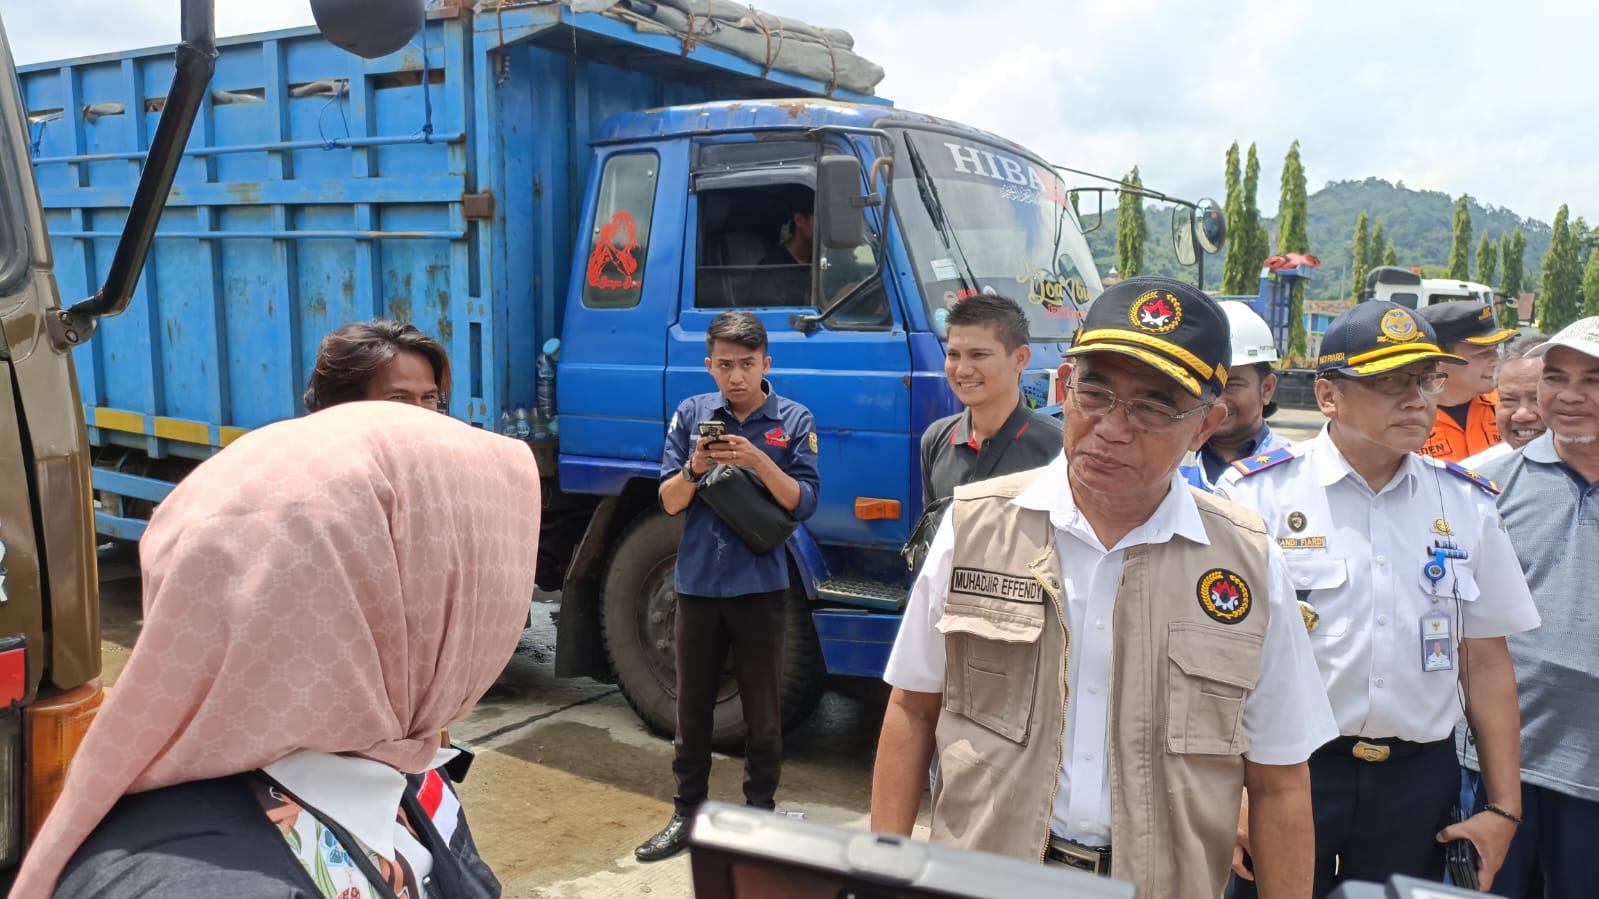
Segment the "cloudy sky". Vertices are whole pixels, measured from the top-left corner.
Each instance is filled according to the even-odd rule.
[[[1599,5],[1574,0],[1468,0],[1227,0],[1209,3],[1145,0],[757,0],[763,9],[853,31],[858,50],[887,68],[880,92],[901,106],[952,118],[1006,135],[1060,164],[1115,175],[1138,163],[1147,185],[1179,196],[1222,195],[1222,157],[1232,140],[1259,142],[1263,163],[1261,206],[1275,209],[1281,159],[1292,139],[1300,140],[1312,191],[1327,181],[1375,176],[1482,201],[1548,222],[1560,202],[1599,222],[1599,92],[1594,74]],[[0,0],[0,7],[18,63],[173,42],[180,0]],[[310,23],[306,0],[217,0],[218,33],[225,35]]]

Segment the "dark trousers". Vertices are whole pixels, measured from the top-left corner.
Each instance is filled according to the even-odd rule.
[[[720,598],[678,595],[675,626],[677,693],[677,725],[674,745],[675,811],[689,816],[706,800],[711,767],[714,712],[730,648],[743,715],[748,731],[743,789],[747,805],[771,809],[780,778],[782,746],[781,721],[781,676],[785,618],[785,591]]]
[[[1327,748],[1314,753],[1309,761],[1316,843],[1314,897],[1322,899],[1344,880],[1382,882],[1397,873],[1441,883],[1444,871],[1444,844],[1436,842],[1436,834],[1447,825],[1460,788],[1460,770],[1452,739],[1426,745],[1418,754],[1381,762],[1367,762]],[[1227,892],[1228,899],[1255,899],[1254,884],[1233,877]]]
[[[1492,893],[1507,899],[1555,899],[1593,894],[1593,871],[1589,867],[1599,835],[1599,802],[1587,801],[1552,790],[1524,783],[1522,787],[1522,823],[1518,828],[1503,865],[1493,881]],[[1479,773],[1466,771],[1468,785],[1475,793],[1475,809],[1480,812],[1487,802]]]

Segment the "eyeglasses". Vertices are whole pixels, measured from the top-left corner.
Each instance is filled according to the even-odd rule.
[[[1394,372],[1367,377],[1329,376],[1329,380],[1345,381],[1361,385],[1379,394],[1390,397],[1398,397],[1406,394],[1411,390],[1417,390],[1422,396],[1432,396],[1440,394],[1445,388],[1449,375],[1445,372],[1432,372],[1412,374]]]
[[[1185,419],[1208,410],[1215,403],[1206,403],[1189,410],[1180,412],[1165,404],[1144,400],[1119,398],[1110,390],[1096,386],[1068,381],[1066,385],[1071,394],[1073,408],[1084,414],[1093,417],[1107,416],[1119,405],[1124,409],[1130,422],[1137,428],[1147,431],[1158,431],[1172,428]]]

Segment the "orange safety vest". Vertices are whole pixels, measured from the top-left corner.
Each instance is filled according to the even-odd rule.
[[[1469,404],[1465,429],[1441,407],[1436,411],[1434,427],[1426,443],[1418,452],[1423,455],[1456,462],[1481,452],[1502,441],[1496,422],[1497,391],[1473,397]]]

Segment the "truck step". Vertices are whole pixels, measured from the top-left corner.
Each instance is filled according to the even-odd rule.
[[[908,591],[902,585],[889,584],[862,577],[845,576],[830,579],[817,585],[818,599],[856,606],[899,612],[906,602]]]

